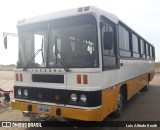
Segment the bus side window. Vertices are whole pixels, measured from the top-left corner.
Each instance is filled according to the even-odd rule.
[[[150,45],[148,43],[148,54],[150,60]]]
[[[152,56],[153,58],[152,53],[152,48],[151,44],[149,48],[150,52],[150,57],[151,61],[153,59]]]
[[[155,60],[155,50],[153,46],[152,48],[152,52],[153,60]]]
[[[156,48],[152,47],[153,58],[155,61],[155,49]]]
[[[122,57],[127,58],[125,57],[130,58],[132,56],[131,51],[132,49],[130,39],[130,33],[129,29],[124,27],[120,25],[119,26],[118,30],[119,32],[119,49],[120,57]]]
[[[141,58],[144,59],[145,59],[145,45],[143,40],[141,38],[140,43],[141,48],[140,46],[141,50]]]
[[[136,58],[140,58],[140,56],[139,51],[140,51],[139,47],[139,43],[138,40],[139,42],[138,37],[136,34],[132,34],[132,43],[133,53],[133,57]]]
[[[146,47],[145,45],[146,51],[146,59],[149,59],[149,47],[147,46],[149,46],[147,42],[145,43]]]

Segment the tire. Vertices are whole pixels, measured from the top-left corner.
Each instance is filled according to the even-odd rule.
[[[116,118],[120,117],[123,106],[124,102],[124,98],[122,89],[121,89],[118,95],[118,100],[117,98],[118,102],[117,106],[118,104],[118,107],[117,109],[114,113],[114,114]]]

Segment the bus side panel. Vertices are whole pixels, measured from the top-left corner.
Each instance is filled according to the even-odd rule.
[[[119,84],[117,85],[112,87],[102,90],[102,119],[103,119],[109,115],[111,113],[117,109],[117,103],[118,95],[121,84]]]
[[[127,85],[127,100],[129,100],[131,98],[144,87],[145,87],[148,81],[148,77],[149,73],[146,73],[146,74],[139,76],[136,77],[121,83],[111,87],[107,88],[103,90],[102,91],[102,114],[101,112],[102,119],[109,115],[109,114],[113,112],[117,109],[118,105],[117,107],[118,101],[118,95],[121,87],[125,84]],[[151,72],[150,75],[151,79],[153,79],[154,73],[155,72]]]
[[[128,97],[127,95],[127,100],[128,100],[134,95],[138,92],[144,87],[147,85],[149,78],[148,80],[149,73],[146,73],[146,74],[136,77],[126,82],[127,86],[127,93]],[[151,79],[149,80],[152,80],[154,76],[154,72],[153,71],[150,73],[150,77]]]

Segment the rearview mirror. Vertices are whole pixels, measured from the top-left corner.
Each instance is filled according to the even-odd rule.
[[[7,48],[7,33],[3,33],[4,42],[4,46],[6,50]]]
[[[103,39],[104,49],[107,50],[111,50],[113,45],[113,33],[111,32],[104,32]]]

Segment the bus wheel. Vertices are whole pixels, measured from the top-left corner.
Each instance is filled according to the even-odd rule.
[[[117,110],[114,112],[116,113],[114,113],[116,118],[119,117],[120,117],[123,105],[123,100],[124,102],[123,98],[123,94],[122,89],[121,89],[118,95],[118,105],[117,103],[118,107]]]

